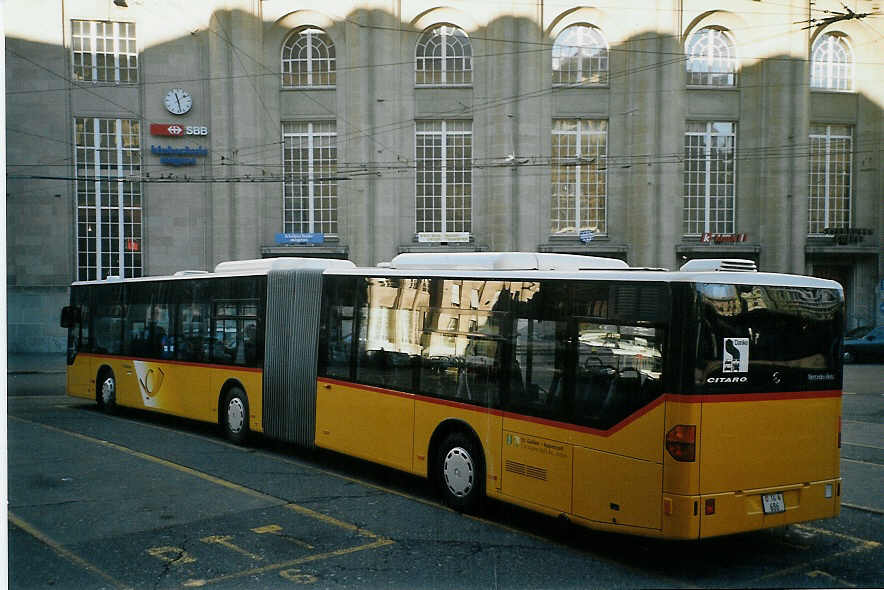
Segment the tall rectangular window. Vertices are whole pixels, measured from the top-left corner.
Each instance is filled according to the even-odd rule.
[[[552,146],[551,234],[565,234],[588,230],[601,234],[607,234],[606,217],[607,185],[606,180],[607,120],[589,120],[569,119],[553,121]]]
[[[138,82],[138,61],[134,23],[102,21],[71,20],[71,35],[73,74],[75,80],[90,82],[104,82],[122,84],[133,84]]]
[[[314,122],[283,122],[284,199],[284,231],[299,233],[320,233],[335,236],[338,232],[338,200],[336,175],[337,167],[336,123],[332,121]]]
[[[417,121],[416,126],[415,151],[416,169],[416,230],[418,234],[439,232],[459,234],[471,233],[472,209],[472,122],[468,120],[442,120],[438,121]]]
[[[684,154],[683,235],[700,235],[704,233],[733,233],[735,225],[735,168],[736,124],[732,122],[694,122],[688,121],[686,129]]]
[[[808,206],[809,226],[808,231],[810,235],[821,235],[827,227],[847,227],[850,223],[850,202],[852,167],[852,127],[844,125],[811,125],[809,141],[810,145],[809,180],[809,201]]]
[[[140,143],[140,126],[138,120],[120,119],[75,118],[76,149],[75,154],[77,209],[77,247],[79,280],[105,279],[110,275],[125,277],[137,277],[142,275],[142,213]]]

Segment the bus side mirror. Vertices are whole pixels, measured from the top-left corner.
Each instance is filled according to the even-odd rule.
[[[66,306],[62,309],[60,325],[63,328],[71,328],[80,323],[81,316],[79,307],[71,306]]]

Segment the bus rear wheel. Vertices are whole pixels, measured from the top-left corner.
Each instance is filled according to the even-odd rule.
[[[116,409],[116,384],[114,375],[112,370],[106,368],[99,372],[97,380],[96,399],[99,409],[107,413],[113,413]]]
[[[483,493],[484,471],[479,449],[473,439],[462,432],[454,432],[447,435],[439,447],[436,461],[437,481],[445,503],[455,510],[463,512],[474,512],[478,507]]]
[[[233,386],[227,392],[221,407],[221,421],[224,434],[227,439],[236,444],[240,445],[245,443],[248,437],[249,431],[249,416],[248,401],[245,392],[239,387]]]

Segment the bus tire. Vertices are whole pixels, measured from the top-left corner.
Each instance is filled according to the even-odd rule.
[[[238,386],[233,386],[228,389],[221,405],[221,424],[226,438],[236,444],[241,445],[245,443],[249,434],[249,409],[247,396],[243,390]]]
[[[479,448],[473,438],[461,431],[455,431],[448,434],[439,446],[435,464],[437,472],[436,479],[445,503],[457,511],[470,513],[477,510],[484,491],[484,466]]]
[[[97,385],[96,390],[96,401],[99,409],[106,413],[111,414],[115,412],[117,407],[116,400],[116,383],[113,371],[109,367],[105,367],[100,370],[96,381]]]

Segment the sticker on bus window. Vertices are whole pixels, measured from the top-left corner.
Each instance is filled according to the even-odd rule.
[[[723,363],[722,372],[727,373],[747,373],[749,369],[749,338],[724,338],[723,355]]]

